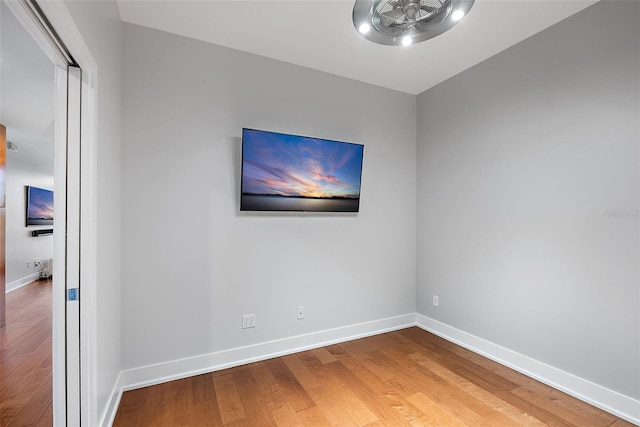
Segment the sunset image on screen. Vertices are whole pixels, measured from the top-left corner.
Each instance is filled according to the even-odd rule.
[[[243,135],[243,160],[242,191],[243,205],[256,208],[246,210],[327,210],[350,211],[357,211],[360,190],[363,150],[363,145],[245,129]],[[299,202],[289,200],[289,206],[273,201],[273,197],[284,199],[294,198],[324,200],[324,204],[316,202],[314,208],[308,203],[303,205]],[[261,201],[264,206],[256,205],[257,201]]]
[[[50,224],[53,220],[54,216],[53,207],[53,191],[42,189],[34,187],[30,187],[29,196],[29,200],[27,212],[27,225],[37,225]]]

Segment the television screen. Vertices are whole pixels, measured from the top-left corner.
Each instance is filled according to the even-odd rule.
[[[320,212],[359,212],[359,206],[364,145],[250,129],[244,128],[242,136],[242,148],[241,211],[297,211]]]
[[[27,186],[27,201],[26,224],[27,226],[34,225],[52,225],[54,217],[53,214],[53,191],[31,186]]]

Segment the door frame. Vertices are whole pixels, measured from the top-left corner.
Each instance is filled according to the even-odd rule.
[[[82,255],[80,267],[80,280],[82,291],[80,309],[80,388],[82,395],[79,404],[82,425],[97,425],[99,420],[97,412],[97,344],[96,299],[97,255],[96,251],[97,219],[96,179],[97,113],[97,65],[64,1],[43,1],[38,3],[49,22],[82,70],[82,113],[80,126],[81,130],[82,151],[78,153],[82,167],[80,171],[80,206],[70,208],[79,210],[77,217],[83,220],[78,225],[80,233],[80,248]],[[67,65],[54,49],[47,37],[25,8],[24,0],[8,0],[6,4],[55,65],[55,165],[54,194],[65,194],[66,182],[66,157]],[[53,363],[53,425],[60,426],[67,425],[66,410],[66,360],[65,339],[66,287],[63,274],[57,274],[64,266],[57,264],[53,282]],[[54,226],[54,263],[56,254],[64,253],[65,243],[64,229],[58,220]]]

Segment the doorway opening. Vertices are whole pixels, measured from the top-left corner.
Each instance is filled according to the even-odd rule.
[[[51,156],[40,156],[40,161],[47,164],[46,173],[31,166],[21,168],[13,164],[15,175],[34,182],[42,178],[43,186],[54,190],[54,207],[53,234],[41,228],[30,230],[24,227],[14,235],[27,238],[24,242],[11,241],[8,246],[15,249],[6,258],[11,260],[7,274],[15,275],[10,269],[22,264],[37,269],[37,276],[42,275],[46,283],[27,284],[23,290],[21,282],[12,293],[10,300],[18,300],[19,294],[28,293],[33,289],[49,295],[48,309],[39,313],[41,317],[28,326],[26,313],[11,314],[17,323],[7,324],[2,332],[2,361],[10,361],[3,369],[2,382],[3,406],[12,404],[10,412],[3,407],[3,416],[13,416],[11,420],[2,420],[2,425],[42,422],[46,425],[81,425],[81,386],[80,305],[79,296],[81,272],[80,267],[80,214],[81,136],[83,88],[82,72],[35,0],[22,0],[1,3],[2,33],[10,28],[27,36],[16,50],[23,54],[27,44],[34,53],[40,49],[40,57],[36,60],[20,57],[8,60],[6,53],[14,52],[8,42],[17,42],[15,35],[2,34],[2,99],[0,121],[6,122],[8,136],[20,141],[12,141],[12,146],[27,151],[39,145],[40,154],[48,152]],[[34,184],[23,185],[13,174],[10,163],[9,191],[16,192]],[[38,109],[45,110],[43,122],[50,125],[30,128],[27,118],[36,117]],[[7,208],[15,217],[18,211],[26,209],[26,200],[16,197]],[[36,340],[9,346],[18,335],[17,330]],[[45,255],[28,252],[38,245],[48,246],[49,252]],[[48,78],[36,79],[36,70],[48,69]],[[4,72],[19,63],[22,69],[20,73]],[[24,253],[20,251],[20,243],[28,248]],[[19,280],[29,283],[29,274]],[[32,308],[24,308],[25,311],[38,312]],[[29,139],[30,133],[40,138]],[[53,284],[48,278],[53,272]],[[36,333],[35,324],[41,328]],[[16,276],[25,273],[18,270]]]
[[[2,148],[6,149],[6,164],[4,186],[5,196],[5,217],[4,262],[5,325],[0,331],[0,357],[2,414],[0,425],[53,425],[53,380],[52,357],[53,285],[50,276],[54,267],[54,253],[53,234],[38,234],[54,228],[52,224],[28,225],[28,201],[32,202],[32,211],[46,223],[51,216],[53,198],[39,197],[54,190],[55,88],[55,67],[5,3],[0,3],[0,38],[2,58],[0,73],[0,121],[6,128],[6,137]],[[30,189],[34,189],[34,195],[29,198]],[[42,193],[35,196],[36,189]]]

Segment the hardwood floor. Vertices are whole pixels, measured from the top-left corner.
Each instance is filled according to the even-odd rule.
[[[33,282],[6,295],[6,326],[0,329],[0,427],[24,426],[51,426],[53,422],[52,401],[52,287],[51,280]]]
[[[251,364],[126,392],[122,398],[114,426],[352,426],[606,426],[619,427],[632,425],[616,417],[415,327]]]

